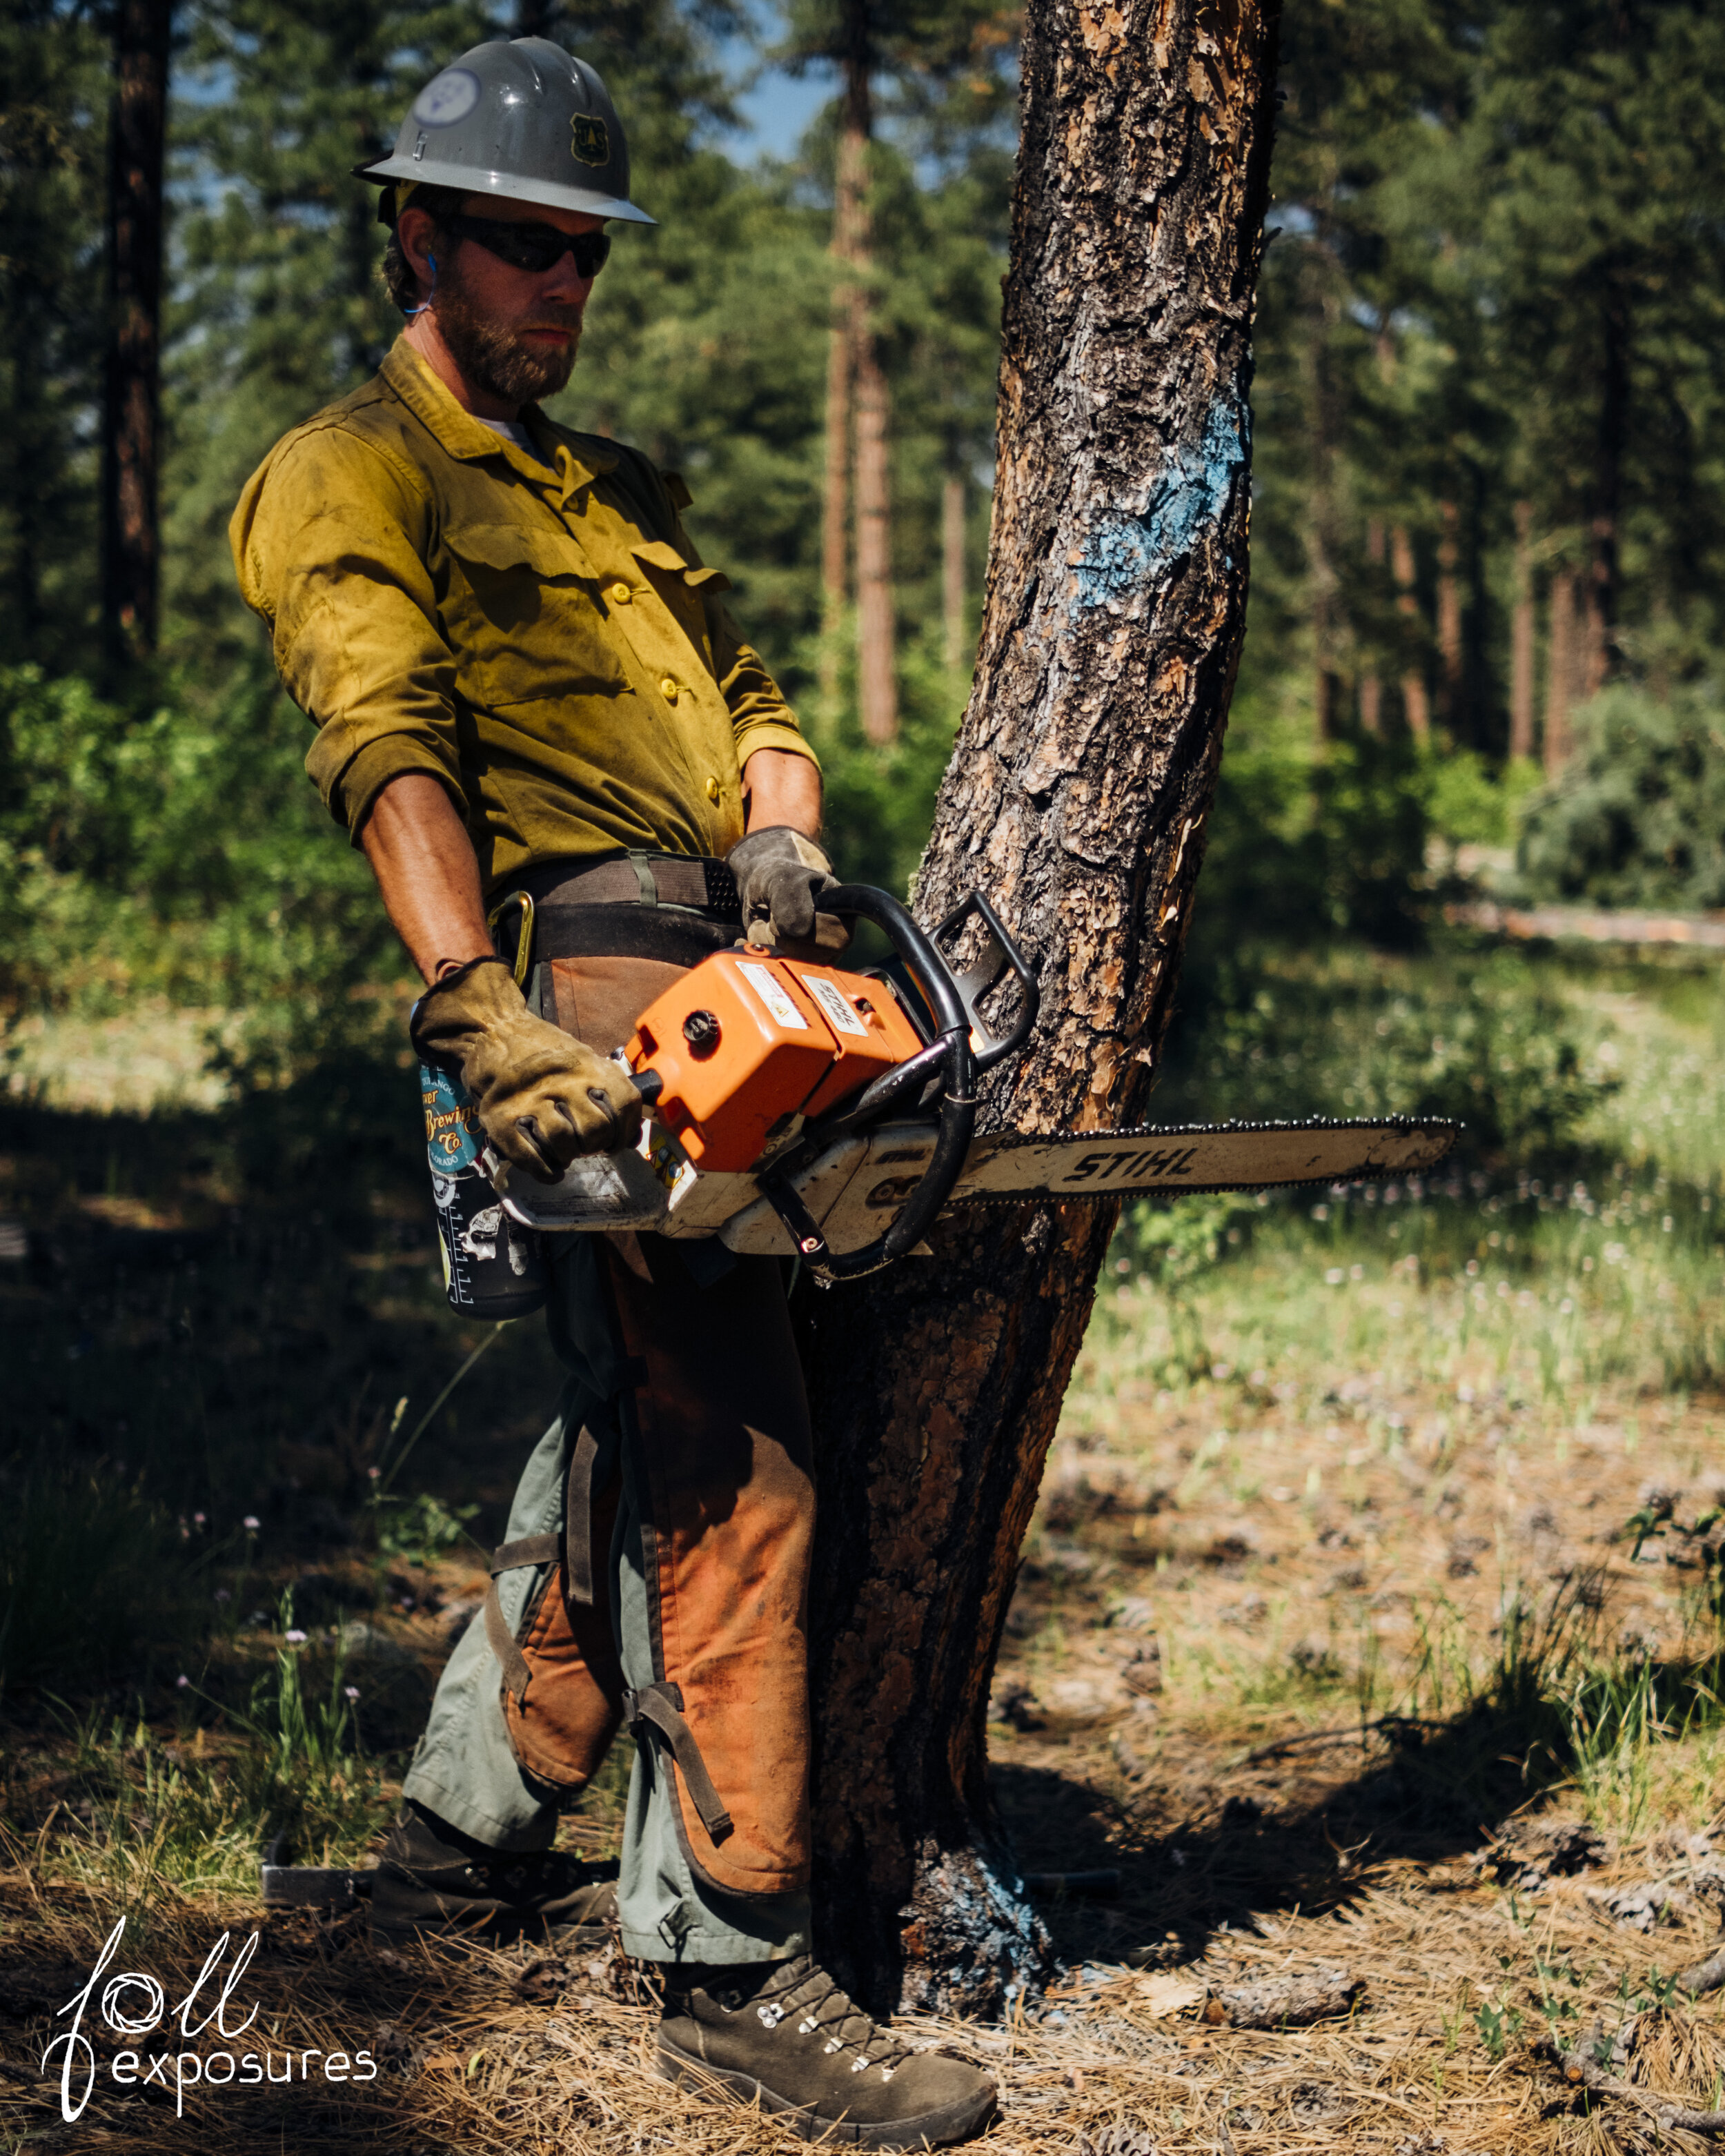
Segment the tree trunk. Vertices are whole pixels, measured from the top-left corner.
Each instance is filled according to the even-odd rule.
[[[1359,686],[1359,720],[1363,732],[1375,737],[1382,734],[1382,685],[1374,655],[1361,678]],[[1386,559],[1387,536],[1382,518],[1369,517],[1366,527],[1366,557],[1373,570],[1381,572]],[[1375,605],[1378,588],[1381,582],[1381,574],[1372,578]]]
[[[103,619],[108,657],[116,666],[153,649],[157,634],[159,558],[157,509],[160,410],[160,321],[163,253],[164,159],[172,0],[118,0],[113,20],[115,86],[111,121],[108,227],[109,324],[105,393],[103,493]]]
[[[1414,555],[1406,527],[1397,525],[1391,533],[1392,571],[1398,590],[1397,610],[1404,620],[1409,660],[1401,681],[1404,716],[1409,731],[1421,745],[1429,742],[1430,732],[1430,706],[1424,673],[1419,664],[1420,621]]]
[[[1576,578],[1569,569],[1560,567],[1553,576],[1550,593],[1550,618],[1543,750],[1544,768],[1548,779],[1554,779],[1568,763],[1571,752],[1570,714],[1574,701],[1578,657]]]
[[[984,889],[1038,968],[1043,1014],[1030,1050],[984,1084],[982,1127],[1097,1128],[1142,1116],[1170,1010],[1243,627],[1246,591],[1250,341],[1268,178],[1276,24],[1273,7],[1164,0],[1030,0],[1023,46],[1023,136],[1004,311],[997,490],[978,676],[918,881],[917,911],[934,923],[973,886]],[[1021,1543],[1114,1221],[1111,1207],[1022,1205],[962,1212],[932,1235],[934,1254],[861,1283],[802,1296],[822,1505],[812,1623],[817,1925],[823,1955],[871,1999],[994,2015],[1047,1979],[1052,1948],[1024,1892],[988,1792],[985,1705]]]
[[[959,470],[949,469],[943,480],[942,500],[942,588],[945,663],[955,673],[963,667],[965,657],[966,604],[966,532],[964,479]]]
[[[1590,558],[1578,689],[1582,698],[1594,696],[1619,664],[1617,621],[1620,575],[1619,535],[1630,412],[1630,322],[1627,302],[1615,280],[1607,280],[1603,297],[1601,403]]]
[[[1320,745],[1338,736],[1338,657],[1343,622],[1335,471],[1341,420],[1332,347],[1341,311],[1332,285],[1332,260],[1321,228],[1306,252],[1309,270],[1318,286],[1307,352],[1312,458],[1307,537],[1307,575],[1313,644],[1314,729]]]
[[[850,482],[855,317],[862,300],[855,280],[860,230],[865,211],[867,177],[867,106],[859,115],[848,97],[842,114],[836,156],[834,228],[831,249],[835,270],[826,393],[822,543],[823,636],[819,685],[824,702],[830,707],[838,690],[839,639],[849,598]]]
[[[865,737],[878,746],[891,742],[897,733],[896,682],[889,495],[889,394],[873,316],[873,233],[868,198],[869,146],[872,135],[873,28],[870,0],[845,0],[844,102],[841,122],[839,211],[849,275],[843,285],[844,318],[854,425],[855,557],[860,716]],[[829,457],[833,454],[829,421]]]
[[[1462,701],[1463,656],[1462,623],[1459,574],[1459,510],[1455,501],[1446,500],[1440,502],[1440,532],[1438,547],[1437,608],[1437,636],[1440,666],[1441,715],[1453,743],[1461,744],[1464,738]]]
[[[1511,732],[1509,748],[1512,759],[1529,759],[1534,754],[1534,612],[1531,541],[1532,505],[1524,499],[1514,504],[1515,544],[1514,563],[1514,598],[1512,625]]]
[[[859,705],[864,733],[870,742],[882,746],[896,739],[898,729],[889,495],[889,392],[875,339],[865,317],[855,345],[855,562],[859,656]]]

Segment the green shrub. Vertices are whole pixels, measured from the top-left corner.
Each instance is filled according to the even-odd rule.
[[[1497,953],[1482,959],[1389,963],[1342,950],[1311,963],[1270,955],[1238,959],[1225,984],[1175,1036],[1165,1081],[1153,1099],[1156,1121],[1440,1114],[1465,1120],[1470,1152],[1506,1153],[1521,1161],[1552,1154],[1573,1143],[1579,1124],[1616,1081],[1586,1065],[1568,1009],[1517,953]]]
[[[1725,708],[1711,683],[1680,687],[1664,701],[1631,684],[1609,687],[1575,714],[1576,752],[1559,779],[1530,803],[1519,850],[1520,866],[1532,891],[1542,896],[1620,906],[1656,905],[1703,910],[1725,906]]]

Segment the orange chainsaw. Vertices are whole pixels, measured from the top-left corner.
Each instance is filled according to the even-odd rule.
[[[928,1229],[949,1205],[983,1200],[1065,1199],[1244,1189],[1426,1173],[1450,1152],[1460,1127],[1450,1121],[1400,1118],[1143,1128],[1054,1136],[975,1131],[978,1077],[1023,1049],[1039,1015],[1035,977],[987,901],[974,892],[930,934],[888,893],[853,884],[824,891],[821,910],[873,921],[892,945],[895,963],[854,972],[744,946],[709,955],[643,1012],[622,1055],[650,1109],[636,1150],[576,1160],[556,1185],[536,1184],[486,1151],[482,1162],[502,1209],[519,1228],[554,1233],[647,1229],[673,1238],[717,1238],[731,1251],[798,1256],[823,1282],[862,1276],[918,1250]],[[981,954],[960,973],[942,952],[973,929],[983,932]],[[1012,1022],[996,1034],[979,1009],[999,991]]]

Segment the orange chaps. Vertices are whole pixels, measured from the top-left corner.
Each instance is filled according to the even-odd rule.
[[[513,1637],[504,1625],[494,1585],[485,1617],[502,1671],[504,1719],[521,1768],[548,1800],[566,1804],[588,1784],[621,1723],[653,1748],[674,1800],[682,1849],[697,1880],[732,1895],[766,1896],[805,1889],[809,1875],[806,1605],[814,1504],[806,1404],[777,1260],[745,1258],[703,1287],[675,1245],[659,1236],[571,1237],[588,1249],[557,1253],[557,1289],[587,1304],[581,1330],[606,1335],[558,1343],[583,1378],[570,1412],[563,1528],[503,1547],[493,1560],[494,1574],[520,1567],[549,1567]],[[655,1681],[627,1690],[617,1641],[619,1512],[639,1522]]]

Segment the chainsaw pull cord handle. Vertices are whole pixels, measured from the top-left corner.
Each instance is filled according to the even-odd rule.
[[[927,1074],[943,1065],[944,1091],[937,1141],[930,1164],[888,1230],[875,1242],[849,1254],[834,1255],[797,1194],[779,1177],[765,1179],[764,1188],[813,1271],[827,1279],[855,1278],[880,1269],[914,1249],[940,1213],[963,1171],[976,1117],[975,1063],[970,1044],[970,1019],[952,976],[937,949],[904,906],[888,894],[869,886],[839,885],[820,893],[819,910],[869,919],[880,927],[915,975],[938,1023],[937,1039],[924,1053]]]

